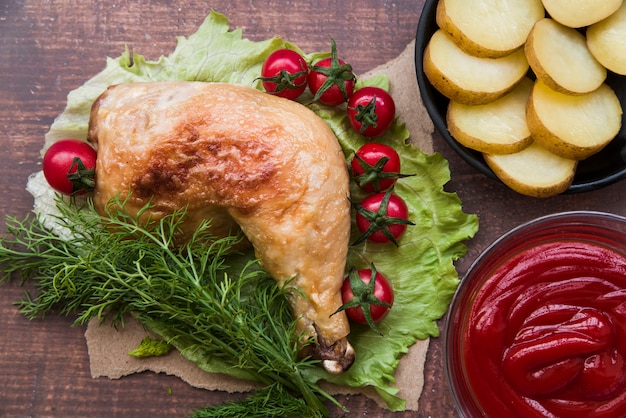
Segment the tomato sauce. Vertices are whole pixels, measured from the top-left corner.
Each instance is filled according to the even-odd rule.
[[[626,255],[598,243],[579,241],[559,240],[545,242],[522,250],[499,265],[477,291],[470,310],[465,332],[460,341],[460,355],[464,364],[465,378],[484,415],[491,417],[626,417]]]

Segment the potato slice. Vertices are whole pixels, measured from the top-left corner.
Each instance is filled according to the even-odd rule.
[[[598,88],[605,81],[607,74],[606,68],[597,61],[588,49],[585,37],[576,30],[562,25],[550,18],[544,18],[536,23],[531,32],[525,45],[526,56],[530,66],[538,78],[554,90],[568,94],[582,94],[590,92]]]
[[[542,0],[544,6],[546,10],[552,18],[564,25],[573,28],[579,28],[593,24],[609,16],[621,7],[623,0]]]
[[[464,51],[472,55],[491,58],[501,57],[509,54],[523,45],[535,22],[544,17],[545,13],[541,0],[486,0],[474,1],[469,7],[467,0],[440,0],[437,5],[436,18],[438,26],[449,34]]]
[[[556,195],[565,191],[572,182],[578,161],[556,156],[534,141],[530,146],[517,153],[504,155],[484,154],[485,161],[502,182],[516,192],[529,196],[542,198]]]
[[[473,105],[484,104],[500,98],[514,88],[517,83],[523,78],[529,67],[523,50],[519,49],[511,54],[500,58],[481,58],[470,55],[461,50],[449,36],[443,30],[438,29],[431,38],[424,52],[423,67],[425,74],[432,85],[445,96],[454,101],[464,104]]]
[[[508,154],[520,151],[532,143],[532,139],[526,121],[525,110],[533,85],[533,81],[525,77],[512,91],[501,98],[485,105],[469,106],[450,101],[447,112],[447,123],[450,133],[458,142],[467,147],[481,152],[493,154]]]
[[[534,139],[548,150],[562,157],[571,159],[582,160],[599,151],[605,146],[617,135],[621,126],[622,110],[621,105],[614,91],[608,85],[603,84],[596,90],[588,94],[575,96],[560,93],[551,89],[541,81],[536,81],[529,100],[526,115],[529,129]]]
[[[621,75],[626,75],[626,3],[623,3],[619,10],[607,18],[587,28],[586,35],[588,48],[597,60],[609,70]]]

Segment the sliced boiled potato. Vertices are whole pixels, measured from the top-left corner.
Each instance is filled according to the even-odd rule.
[[[622,111],[621,105],[614,91],[608,85],[603,84],[596,90],[588,94],[573,96],[557,92],[551,89],[544,83],[538,80],[534,86],[528,103],[526,115],[529,129],[533,138],[545,148],[562,157],[579,160],[584,159],[598,152],[616,136],[621,127]]]
[[[623,0],[542,0],[544,7],[551,17],[562,24],[574,28],[579,28],[593,24],[609,16],[622,6]]]
[[[521,194],[534,197],[550,197],[563,192],[569,187],[573,180],[577,164],[576,160],[560,157],[550,152],[534,141],[533,143],[519,152],[505,155],[484,154],[484,158],[487,164],[501,181],[513,190]]]
[[[440,0],[437,5],[436,20],[439,27],[448,33],[463,50],[472,55],[491,58],[501,57],[509,54],[523,45],[535,22],[544,17],[545,13],[541,0],[485,0],[473,1],[469,7],[467,0]]]
[[[587,45],[591,52],[597,60],[609,70],[621,75],[626,75],[626,3],[623,3],[619,10],[603,20],[590,26],[586,31]]]
[[[523,49],[519,49],[505,57],[497,58],[483,58],[472,56],[461,50],[449,36],[442,30],[438,29],[431,38],[424,52],[423,69],[425,74],[432,85],[445,96],[454,101],[464,104],[475,105],[488,103],[501,97],[514,88],[517,83],[523,78],[529,68]]]
[[[554,90],[568,94],[582,94],[590,92],[598,88],[605,81],[607,74],[606,68],[597,61],[588,49],[585,37],[577,30],[564,26],[550,18],[544,18],[536,23],[531,32],[525,45],[526,56],[530,66],[537,77]]]
[[[518,152],[532,143],[532,139],[526,121],[525,113],[527,102],[533,87],[533,81],[525,77],[512,91],[499,99],[484,105],[468,106],[453,101],[449,103],[446,117],[449,132],[458,142],[467,147],[484,153],[495,154],[508,154]]]

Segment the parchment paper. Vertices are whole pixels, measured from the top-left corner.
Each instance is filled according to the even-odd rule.
[[[193,386],[210,390],[220,390],[230,392],[248,391],[256,387],[253,383],[237,380],[228,376],[206,373],[184,358],[174,349],[167,356],[139,359],[129,356],[128,352],[136,348],[147,333],[139,322],[129,319],[124,329],[117,330],[107,324],[101,325],[96,319],[89,323],[85,334],[90,361],[90,369],[93,377],[105,377],[116,379],[130,374],[147,371],[176,375]],[[410,131],[412,143],[428,155],[434,151],[431,136],[434,128],[420,98],[415,74],[414,53],[414,42],[411,42],[397,58],[360,76],[364,79],[377,74],[387,74],[391,81],[391,93],[396,103],[397,113]],[[418,410],[418,403],[424,382],[424,366],[429,340],[420,340],[410,348],[410,352],[403,356],[395,375],[400,397],[407,400],[407,410]],[[361,393],[375,400],[384,408],[385,404],[371,388],[360,390],[354,388],[325,385],[326,389],[335,394],[352,394]]]

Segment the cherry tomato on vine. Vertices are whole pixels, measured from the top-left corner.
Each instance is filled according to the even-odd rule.
[[[265,89],[268,93],[289,99],[294,100],[300,96],[307,87],[308,66],[304,58],[298,52],[288,49],[281,49],[271,53],[262,66],[260,78]]]
[[[50,146],[44,155],[42,165],[45,178],[52,188],[61,193],[67,195],[71,195],[82,194],[92,190],[95,185],[95,168],[97,155],[95,150],[86,142],[74,139],[65,139],[57,142]]]
[[[384,134],[391,126],[395,118],[396,109],[394,100],[390,94],[382,88],[371,86],[367,86],[356,90],[348,102],[347,109],[348,118],[354,130],[369,138],[375,138]]]
[[[314,95],[313,101],[318,101],[326,105],[332,106],[336,106],[348,101],[354,92],[356,77],[352,70],[352,66],[337,57],[336,45],[335,41],[331,39],[331,57],[320,60],[316,64],[311,67],[308,77],[308,82],[309,88]]]
[[[392,308],[394,301],[394,291],[388,279],[376,270],[375,266],[372,264],[370,269],[351,269],[348,275],[344,280],[341,291],[343,305],[337,311],[345,311],[349,320],[356,323],[367,325],[378,334],[383,335],[375,325],[383,320]]]
[[[404,233],[408,225],[414,225],[414,223],[408,220],[409,215],[407,206],[403,199],[390,191],[373,194],[365,198],[360,204],[356,204],[356,223],[357,227],[362,234],[352,245],[358,244],[367,239],[368,240],[375,243],[392,243],[398,247],[398,240]]]
[[[400,174],[400,168],[401,164],[399,155],[394,148],[380,143],[371,142],[363,145],[356,152],[354,157],[351,161],[351,169],[352,175],[356,183],[364,190],[370,192],[376,192],[385,191],[393,187],[397,180],[411,175],[407,174]]]

